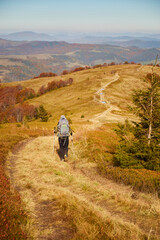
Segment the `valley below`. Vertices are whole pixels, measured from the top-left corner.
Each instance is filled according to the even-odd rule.
[[[144,64],[151,63],[154,61],[157,54],[160,55],[160,51],[159,48],[147,48],[149,49],[135,47],[135,46],[124,47],[116,45],[104,44],[88,44],[70,43],[58,41],[51,42],[43,41],[11,41],[3,39],[0,39],[0,78],[1,82],[9,82],[26,80],[34,77],[38,75],[43,72],[53,72],[59,75],[65,70],[70,71],[77,67],[82,67],[86,66],[92,67],[99,64],[105,64],[115,63],[117,64],[126,62],[142,63]]]

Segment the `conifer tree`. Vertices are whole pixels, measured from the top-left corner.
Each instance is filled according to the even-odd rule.
[[[137,114],[141,120],[139,124],[137,124],[137,137],[142,137],[142,135],[145,135],[149,147],[153,142],[154,142],[158,140],[160,136],[160,96],[159,92],[160,84],[160,76],[154,73],[150,74],[147,74],[145,82],[146,81],[147,81],[149,85],[147,89],[134,91],[133,98],[133,103],[134,103],[136,107],[134,109]]]
[[[138,115],[140,121],[131,124],[127,121],[123,124],[118,124],[118,128],[115,130],[120,137],[120,143],[118,146],[115,156],[115,164],[122,167],[135,168],[145,168],[153,170],[160,170],[160,108],[160,76],[153,72],[154,67],[153,66],[152,73],[146,75],[145,82],[147,83],[147,87],[143,90],[135,90],[133,94],[133,102],[135,106],[132,110],[133,110],[136,115]]]
[[[43,105],[40,105],[38,111],[38,115],[42,122],[47,122],[49,117],[48,114]]]

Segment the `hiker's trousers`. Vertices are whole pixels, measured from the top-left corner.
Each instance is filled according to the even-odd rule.
[[[62,137],[64,138],[60,137],[58,138],[59,142],[60,154],[60,158],[61,160],[64,159],[64,155],[66,155],[67,158],[68,156],[68,149],[69,141],[69,137],[68,136],[66,137]]]

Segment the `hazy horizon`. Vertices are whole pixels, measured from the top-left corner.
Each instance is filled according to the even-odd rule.
[[[51,35],[56,34],[66,34],[85,35],[104,36],[133,36],[131,35],[135,36],[154,35],[158,35],[160,34],[160,30],[156,32],[150,31],[142,32],[135,32],[137,31],[129,32],[120,31],[110,32],[104,31],[99,32],[87,31],[88,32],[82,31],[40,31],[28,30],[24,30],[6,31],[1,31],[0,29],[0,34],[5,34],[3,35],[18,33],[30,33],[45,34]]]
[[[133,33],[142,34],[153,34],[160,33],[160,0],[137,0],[133,1],[123,0],[114,0],[110,1],[102,0],[97,1],[95,0],[83,0],[80,2],[76,2],[73,0],[67,0],[69,1],[62,0],[58,2],[54,0],[30,0],[26,1],[14,0],[0,0],[0,33],[2,34],[26,31],[31,31],[39,33],[44,33],[53,34],[56,32],[61,33],[65,33],[101,34],[122,34],[126,33],[135,34]]]

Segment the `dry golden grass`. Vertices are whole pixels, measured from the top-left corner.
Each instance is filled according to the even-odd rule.
[[[70,155],[68,163],[60,161],[56,152],[53,157],[52,151],[53,137],[38,137],[27,144],[25,148],[20,151],[16,157],[16,162],[13,171],[14,175],[12,183],[16,188],[20,189],[20,193],[22,198],[26,204],[34,223],[37,206],[41,205],[44,201],[56,201],[59,206],[67,215],[76,231],[73,239],[132,239],[146,239],[148,232],[152,228],[152,235],[157,239],[157,235],[158,221],[160,221],[160,204],[158,200],[152,196],[145,194],[140,195],[136,200],[132,198],[133,190],[128,187],[114,183],[111,181],[103,179],[103,183],[100,179],[98,175],[93,179],[82,173],[81,169],[85,169],[94,174],[95,165],[87,162],[87,159],[78,159],[80,149],[78,147],[71,147],[69,154]],[[40,234],[39,231],[45,231],[47,237],[47,229],[42,229],[39,227],[35,233],[35,238]],[[8,168],[11,163],[8,160]],[[155,226],[153,225],[157,221]]]
[[[25,87],[30,87],[37,91],[43,85],[47,85],[47,83],[54,80],[56,81],[61,79],[65,80],[71,77],[74,80],[72,85],[49,92],[39,97],[33,99],[28,102],[37,105],[43,104],[48,111],[52,114],[52,116],[49,121],[55,123],[59,120],[60,115],[64,114],[74,122],[75,126],[88,123],[88,125],[94,121],[88,122],[97,114],[103,114],[112,104],[113,110],[112,108],[109,115],[107,112],[98,121],[102,124],[108,121],[108,122],[113,121],[114,122],[120,120],[124,121],[125,118],[132,118],[128,112],[127,106],[132,103],[131,98],[131,94],[133,89],[142,87],[144,84],[142,80],[149,71],[150,73],[153,67],[125,64],[127,65],[121,65],[85,70],[61,76],[46,78],[31,79],[27,81],[20,82],[21,85]],[[98,90],[108,83],[112,81],[114,74],[110,74],[114,70],[121,77],[115,82],[111,84],[103,91],[104,95],[104,99],[108,104],[101,104],[96,94]],[[160,68],[155,68],[156,73],[160,73]],[[4,84],[6,85],[14,85],[18,83],[16,82],[14,83]],[[118,110],[118,117],[112,112],[116,113]],[[83,114],[84,118],[80,118]],[[106,115],[108,117],[106,120]]]
[[[46,124],[39,121],[30,122],[28,126],[32,129],[53,129],[62,114],[71,119],[73,123],[73,128],[77,132],[77,146],[71,146],[68,163],[60,162],[57,153],[53,156],[52,151],[53,137],[40,137],[31,141],[26,147],[15,156],[16,159],[15,166],[8,160],[7,167],[12,169],[12,176],[11,180],[12,186],[17,188],[20,192],[22,198],[31,214],[34,237],[36,239],[42,234],[47,238],[54,229],[42,228],[40,219],[38,223],[38,213],[37,208],[40,208],[44,202],[56,203],[59,207],[66,215],[70,221],[72,226],[76,231],[72,239],[96,240],[101,239],[158,239],[160,232],[159,226],[160,218],[160,201],[154,196],[147,194],[138,193],[135,200],[133,197],[135,193],[132,188],[117,184],[104,178],[99,176],[96,170],[98,164],[88,162],[87,155],[83,153],[82,145],[78,143],[78,139],[84,130],[99,127],[108,121],[111,129],[113,122],[122,121],[126,118],[132,118],[127,109],[127,105],[131,103],[131,93],[133,88],[138,88],[143,86],[142,80],[147,73],[151,71],[151,67],[146,67],[135,65],[121,65],[87,70],[53,78],[43,78],[25,81],[20,83],[26,87],[32,87],[37,91],[39,87],[53,80],[67,79],[71,76],[74,80],[72,85],[49,92],[39,97],[29,100],[30,103],[37,105],[42,104],[53,115]],[[108,83],[112,81],[115,75],[111,74],[111,70],[116,70],[116,74],[120,76],[118,80],[108,86],[104,90],[104,98],[107,104],[101,104],[98,97],[96,99],[97,91]],[[155,70],[160,73],[159,67]],[[112,133],[108,129],[108,135]],[[83,144],[87,143],[83,138]],[[102,149],[105,153],[108,150]],[[99,158],[103,157],[99,154]]]
[[[143,81],[142,81],[147,73],[151,71],[151,67],[141,67],[138,65],[122,65],[118,66],[113,66],[81,71],[63,76],[59,76],[53,79],[58,80],[62,79],[64,80],[70,77],[72,77],[74,81],[72,85],[64,88],[58,89],[31,100],[29,102],[36,105],[43,104],[46,108],[52,115],[51,121],[57,120],[61,114],[65,114],[69,118],[71,118],[73,122],[84,123],[91,120],[96,114],[100,114],[107,110],[109,106],[108,103],[113,105],[115,109],[118,108],[119,110],[119,115],[125,115],[125,118],[131,118],[130,113],[128,116],[128,104],[132,104],[131,96],[132,90],[143,87],[144,85]],[[113,69],[116,70],[116,74],[119,74],[119,78],[118,81],[111,84],[103,90],[104,95],[104,99],[108,104],[102,104],[98,101],[95,101],[96,94],[97,90],[101,88],[107,84],[107,83],[111,82],[114,77],[114,75],[110,73]],[[46,85],[52,78],[46,78],[44,79],[40,79],[32,80],[24,82],[25,86],[29,86],[38,89],[45,81]],[[113,117],[113,121],[120,119],[120,118]],[[160,72],[159,67],[155,71]],[[137,71],[140,67],[142,71]],[[124,113],[120,114],[121,109]],[[84,118],[80,117],[84,114]],[[101,122],[105,123],[105,119]],[[109,115],[108,119],[111,118]]]

